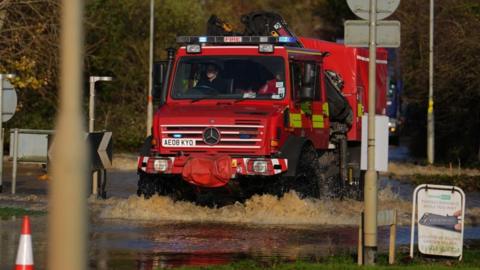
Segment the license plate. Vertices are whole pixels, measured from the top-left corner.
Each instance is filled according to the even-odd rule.
[[[196,145],[196,141],[193,139],[179,139],[165,138],[163,139],[162,140],[162,146],[165,147],[191,147]]]

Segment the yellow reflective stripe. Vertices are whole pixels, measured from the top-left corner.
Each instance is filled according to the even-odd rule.
[[[324,119],[323,115],[313,115],[312,118],[313,128],[324,128]]]
[[[326,101],[325,103],[323,103],[322,107],[324,115],[328,117],[329,115],[329,105]]]
[[[357,113],[358,117],[362,117],[364,113],[363,109],[363,105],[360,103],[358,104]]]
[[[291,127],[300,128],[302,127],[302,121],[301,114],[299,113],[290,113],[290,125]]]

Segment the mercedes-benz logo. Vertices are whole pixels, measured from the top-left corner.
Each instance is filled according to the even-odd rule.
[[[206,128],[203,133],[203,139],[205,143],[209,145],[213,145],[219,143],[220,141],[220,133],[218,129],[211,127],[207,128]]]

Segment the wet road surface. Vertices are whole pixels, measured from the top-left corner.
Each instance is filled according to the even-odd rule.
[[[330,202],[302,200],[291,194],[280,200],[271,196],[258,196],[243,203],[220,208],[207,208],[184,202],[173,202],[166,198],[156,197],[149,202],[135,196],[137,175],[134,170],[113,170],[108,173],[107,189],[110,199],[103,201],[90,200],[89,261],[90,269],[155,269],[159,267],[174,267],[184,265],[202,265],[221,264],[243,259],[252,259],[263,262],[294,261],[298,260],[315,261],[319,258],[341,252],[355,251],[357,243],[357,221],[363,203],[354,201]],[[0,206],[19,206],[46,210],[47,203],[48,181],[37,180],[37,176],[42,174],[41,167],[34,165],[20,165],[17,192],[34,196],[19,196],[14,200],[5,195],[0,196]],[[400,225],[397,231],[397,245],[405,245],[409,243],[410,232],[408,227],[411,195],[413,187],[405,183],[382,177],[380,183],[380,200],[383,207],[400,210]],[[21,218],[0,220],[0,269],[12,269],[20,232]],[[45,269],[46,255],[46,216],[32,216],[32,228],[35,265],[37,269]],[[480,239],[480,226],[466,225],[465,232],[466,242]],[[379,251],[386,251],[388,243],[387,227],[379,230]],[[468,207],[480,207],[479,193],[467,194]],[[4,193],[9,193],[9,176],[4,176]],[[474,208],[475,212],[467,222],[472,223],[480,211]]]

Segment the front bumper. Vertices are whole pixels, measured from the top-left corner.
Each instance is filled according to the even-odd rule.
[[[288,169],[288,160],[285,158],[268,158],[260,157],[238,158],[232,157],[231,160],[232,174],[231,179],[235,178],[238,176],[255,176],[253,175],[270,176],[277,175],[286,172]],[[196,157],[179,156],[181,157],[166,157],[160,156],[156,157],[142,156],[138,156],[138,169],[149,174],[176,174],[181,175],[184,167],[186,163],[195,158]]]

